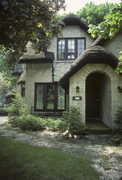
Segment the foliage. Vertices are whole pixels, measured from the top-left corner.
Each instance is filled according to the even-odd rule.
[[[105,16],[104,21],[99,24],[98,26],[92,25],[90,25],[90,27],[89,31],[94,39],[95,37],[100,36],[104,38],[113,38],[116,34],[120,32],[121,34],[122,30],[122,2],[118,4],[117,3],[116,7],[112,8],[109,14]],[[119,71],[122,72],[122,65],[121,60],[122,62],[122,56],[120,52],[120,54],[118,68]]]
[[[10,139],[8,140],[4,138],[0,138],[0,179],[3,180],[3,179],[10,180],[18,180],[16,179],[23,180],[55,180],[70,180],[75,179],[79,180],[81,179],[90,180],[90,179],[94,180],[98,180],[99,178],[98,174],[92,166],[91,168],[90,161],[85,157],[77,158],[65,153],[52,148],[42,147],[38,147],[32,146],[26,143],[16,142],[11,141]]]
[[[112,139],[112,140],[115,144],[120,145],[122,142],[122,134],[115,134],[117,135],[113,135],[111,139]]]
[[[98,5],[93,2],[89,2],[91,3],[88,3],[81,9],[76,13],[82,20],[88,24],[92,24],[97,25],[103,21],[104,20],[104,16],[108,14],[111,8],[115,7],[115,4],[111,3],[100,4]]]
[[[62,0],[55,0],[57,1],[51,0],[15,0],[11,1],[7,0],[1,0],[0,3],[0,44],[5,46],[7,49],[11,49],[13,52],[17,52],[19,53],[23,52],[28,41],[30,41],[34,43],[36,48],[40,50],[45,50],[47,47],[53,34],[57,33],[57,32],[60,28],[55,17],[56,14],[59,9],[63,7],[64,1]]]
[[[16,54],[18,53],[8,50],[6,49],[8,48],[3,47],[5,46],[0,45],[0,72],[8,73],[9,72],[10,73],[14,70],[15,66],[15,62],[17,62],[17,60],[18,60],[20,56],[18,55]]]
[[[29,115],[23,115],[19,117],[17,121],[17,125],[20,129],[25,130],[40,131],[44,130],[46,125],[45,120],[45,119],[33,116],[34,115],[27,114]]]
[[[120,125],[118,126],[121,127],[122,123],[122,107],[118,108],[118,109],[115,115],[115,122]]]
[[[14,117],[17,118],[15,117],[20,117],[21,115],[26,114],[26,110],[25,106],[22,101],[19,95],[17,94],[15,94],[15,98],[13,99],[13,103],[10,103],[12,104],[8,107],[8,111],[9,119],[10,119]]]
[[[1,73],[0,76],[0,103],[4,103],[5,101],[5,95],[9,92],[10,88],[10,85],[5,79],[2,75]]]
[[[85,125],[82,123],[82,117],[80,113],[80,112],[77,107],[72,106],[70,110],[63,115],[63,118],[67,123],[66,122],[67,126],[66,125],[69,135],[70,133],[73,139],[74,135],[80,135],[85,133],[86,129]]]
[[[89,31],[92,35],[93,38],[99,35],[100,36],[104,37],[105,38],[113,38],[118,32],[122,31],[122,3],[120,3],[115,6],[117,7],[112,8],[109,14],[105,16],[104,21],[99,24],[98,26],[92,25],[91,24],[90,29]]]
[[[122,51],[120,51],[119,60],[119,61],[117,69],[121,74],[122,72]]]
[[[7,115],[7,109],[5,108],[1,108],[0,106],[0,116],[4,116]]]
[[[62,128],[62,120],[61,119],[57,119],[47,118],[46,120],[45,118],[46,126],[49,130],[56,131],[60,131]]]

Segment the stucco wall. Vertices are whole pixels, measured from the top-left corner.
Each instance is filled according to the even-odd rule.
[[[108,40],[104,45],[105,49],[109,50],[110,51],[117,57],[119,56],[119,53],[122,49],[122,35],[118,34],[120,35],[118,35],[112,39]]]
[[[31,112],[31,106],[34,106],[34,87],[35,82],[52,82],[52,64],[27,64],[26,67],[26,73],[25,96],[25,101],[27,105],[28,103],[28,111]],[[59,81],[59,80],[62,76],[71,66],[71,65],[74,61],[75,60],[58,61],[57,58],[57,37],[52,38],[52,42],[48,51],[54,52],[55,59],[53,64],[54,66],[54,75],[55,73],[54,81]],[[62,37],[67,37],[71,38],[80,37],[78,38],[86,37],[86,48],[87,48],[91,45],[93,41],[89,35],[78,26],[65,26],[62,30],[61,34],[59,35],[60,39]],[[18,87],[18,91],[20,91],[20,87]]]
[[[51,77],[52,71],[52,65],[50,64],[27,64],[26,69],[26,79],[25,90],[26,88],[25,93],[25,102],[28,106],[28,112],[31,112],[31,106],[35,107],[34,106],[34,94],[35,86],[35,82],[52,82],[52,75]]]
[[[55,59],[54,63],[55,71],[55,81],[59,81],[59,80],[64,73],[71,67],[71,64],[75,61],[73,60],[64,60],[66,61],[62,60],[62,61],[57,60],[57,40],[58,38],[56,37],[55,36],[52,40],[52,42],[50,48],[49,47],[48,51],[54,52]],[[74,25],[70,26],[68,25],[63,28],[61,33],[59,34],[59,38],[79,38],[85,37],[86,39],[86,49],[93,43],[93,39],[91,38],[89,34],[84,31],[78,26],[72,26]]]
[[[79,108],[82,115],[82,121],[85,125],[85,116],[86,100],[85,96],[86,80],[87,76],[91,73],[96,72],[104,73],[109,79],[111,83],[112,84],[109,86],[105,84],[105,87],[106,89],[110,87],[111,86],[111,89],[108,89],[108,94],[110,91],[111,95],[110,99],[107,100],[107,95],[102,96],[108,101],[105,106],[103,111],[106,113],[106,116],[103,121],[110,127],[113,128],[115,127],[114,120],[116,111],[121,104],[122,107],[122,93],[119,93],[117,87],[122,85],[122,76],[118,75],[109,65],[103,64],[87,64],[76,73],[70,78],[70,89],[69,93],[70,105],[76,106]],[[81,96],[82,98],[82,100],[80,101],[76,101],[72,99],[73,97],[74,96]],[[79,86],[80,88],[80,92],[78,93],[76,93],[76,86]],[[112,103],[110,105],[110,107],[108,103]],[[108,119],[109,117],[109,121]]]

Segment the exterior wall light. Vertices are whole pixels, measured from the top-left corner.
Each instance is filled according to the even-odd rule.
[[[118,86],[118,92],[121,93],[122,93],[122,87]]]
[[[76,86],[76,93],[79,93],[80,87],[78,86]]]

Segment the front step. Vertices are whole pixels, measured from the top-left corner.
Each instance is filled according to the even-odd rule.
[[[91,122],[86,124],[88,128],[88,130],[90,133],[99,134],[108,134],[112,133],[112,129],[111,129],[108,127],[102,122]]]

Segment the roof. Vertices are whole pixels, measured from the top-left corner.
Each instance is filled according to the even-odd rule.
[[[77,25],[83,29],[83,30],[87,32],[88,30],[88,25],[77,16],[73,14],[71,14],[66,16],[61,20],[63,21],[65,25]]]
[[[24,71],[21,75],[18,81],[18,84],[25,84],[26,75],[26,71]]]
[[[103,47],[99,46],[93,46],[88,49],[75,60],[71,67],[63,76],[60,80],[61,84],[65,84],[73,74],[74,74],[79,70],[86,64],[108,64],[113,68],[115,69],[118,63],[118,60],[116,56],[115,56],[110,52],[104,49]]]
[[[38,53],[36,53],[35,49],[33,47],[31,42],[28,42],[27,47],[26,45],[27,51],[27,52],[23,54],[20,58],[19,63],[52,63],[54,59],[54,53],[52,52],[44,52],[42,51]]]
[[[23,70],[22,64],[16,64],[14,71],[12,73],[13,76],[18,76],[22,74]]]
[[[106,42],[110,39],[105,39],[101,37],[99,37],[93,42],[92,46],[98,46],[96,45],[100,46],[103,46],[105,42]]]

